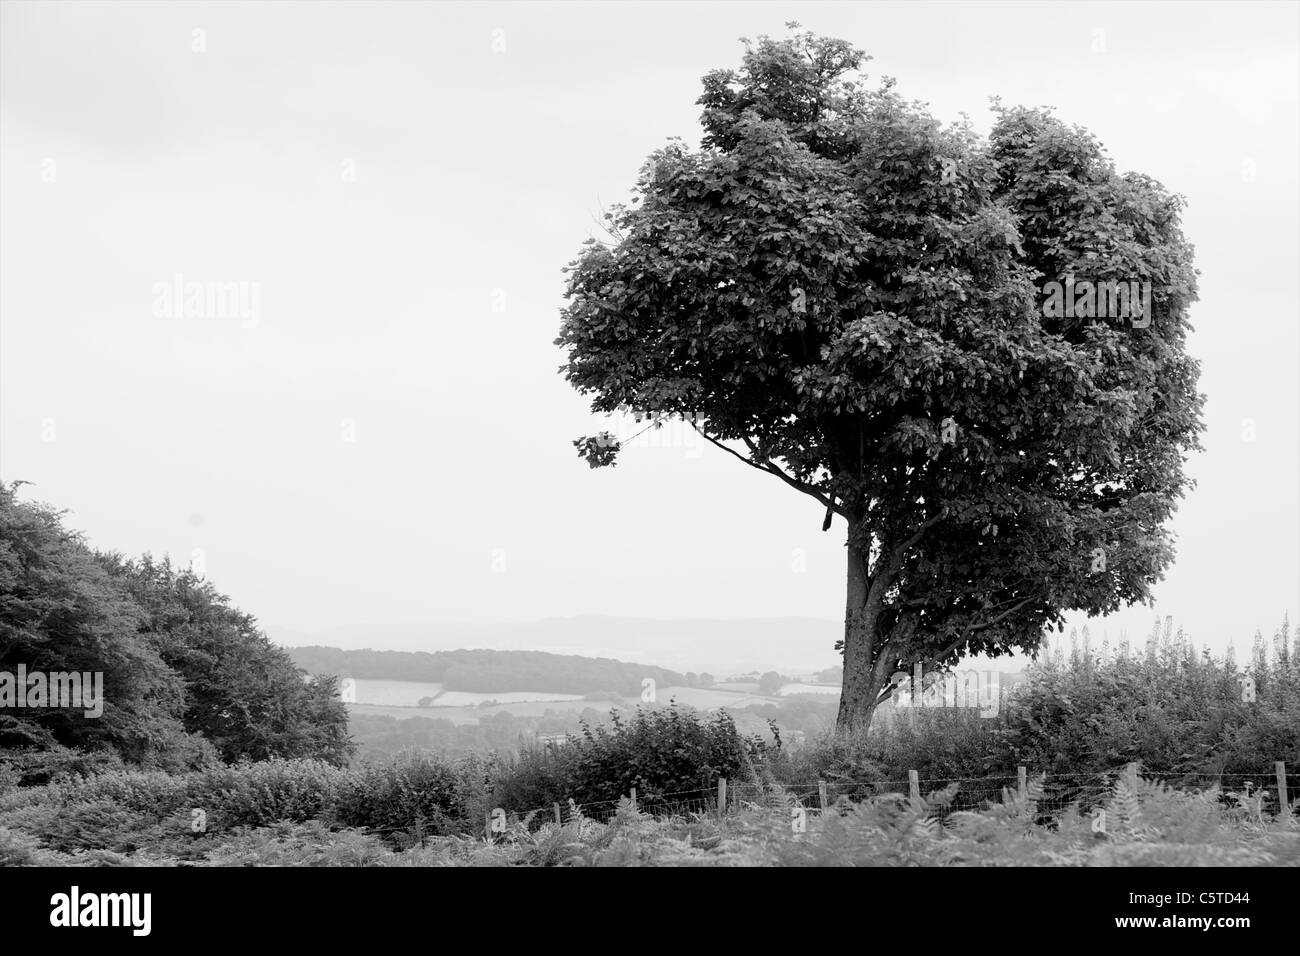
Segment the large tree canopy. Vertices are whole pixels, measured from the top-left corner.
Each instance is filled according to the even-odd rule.
[[[1145,175],[1119,174],[1093,136],[1040,110],[994,107],[996,123],[985,141],[967,123],[943,125],[886,81],[871,90],[856,76],[865,56],[843,41],[802,34],[747,44],[742,68],[704,77],[703,145],[695,152],[674,141],[648,158],[630,203],[607,213],[612,243],[591,240],[572,265],[559,344],[567,350],[566,378],[603,414],[620,409],[684,417],[718,447],[818,501],[828,525],[835,514],[847,520],[848,577],[841,726],[864,726],[897,670],[949,665],[962,654],[1032,650],[1069,609],[1099,614],[1145,597],[1173,556],[1163,525],[1189,484],[1182,467],[1201,430],[1197,363],[1184,353],[1188,308],[1196,296],[1192,252],[1178,228],[1182,201]],[[619,443],[604,434],[574,442],[592,467],[615,463]]]

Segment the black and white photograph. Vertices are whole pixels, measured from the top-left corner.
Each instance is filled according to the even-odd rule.
[[[872,868],[833,892],[902,900],[872,938],[964,941],[1050,925],[1057,938],[1266,946],[1287,932],[1282,867],[1300,867],[1300,1],[438,2],[431,0],[0,0],[0,890],[7,930],[67,941],[196,940],[195,904],[229,912],[271,941],[346,941],[325,900],[391,911],[456,910],[454,886],[491,905],[573,924],[594,888],[669,913],[661,898],[775,896],[793,921],[818,901],[787,869]],[[586,883],[579,870],[678,870]],[[998,915],[1020,897],[1068,906]]]

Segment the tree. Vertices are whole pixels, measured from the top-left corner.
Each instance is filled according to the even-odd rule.
[[[740,71],[714,70],[704,78],[703,146],[695,152],[676,141],[650,155],[630,202],[606,213],[610,242],[590,241],[568,269],[568,298],[557,343],[567,350],[566,377],[600,412],[682,417],[718,448],[818,502],[825,530],[837,516],[846,524],[847,580],[840,728],[865,728],[896,671],[941,668],[970,653],[1032,652],[1070,609],[1099,614],[1144,599],[1173,556],[1165,521],[1189,485],[1182,466],[1202,430],[1197,364],[1184,351],[1188,309],[1197,296],[1192,254],[1179,229],[1180,199],[1143,174],[1119,174],[1092,135],[1043,111],[995,106],[996,126],[986,142],[964,123],[945,126],[895,92],[890,79],[870,90],[856,74],[865,56],[844,41],[800,34],[748,43]],[[620,444],[606,432],[574,443],[592,468],[615,464]]]
[[[345,765],[353,750],[347,731],[348,711],[339,698],[339,678],[331,675],[309,677],[295,665],[287,651],[271,643],[250,615],[230,605],[228,598],[192,571],[174,569],[169,561],[156,561],[148,555],[131,561],[114,554],[103,554],[99,561],[125,586],[145,615],[140,630],[149,636],[164,662],[185,680],[184,729],[209,739],[225,761],[307,757]]]
[[[79,707],[44,707],[0,712],[0,748],[38,752],[66,748],[82,751],[112,750],[130,764],[163,769],[185,769],[225,758],[311,757],[345,764],[352,751],[345,708],[338,698],[337,677],[308,677],[256,627],[256,622],[190,571],[175,571],[169,563],[94,552],[77,534],[63,528],[59,511],[17,501],[14,487],[0,484],[0,673],[13,674],[21,664],[28,672],[102,674],[102,714],[89,715]]]
[[[843,679],[843,667],[837,666],[820,671],[815,674],[816,680],[820,683],[832,684],[837,683],[842,683]]]
[[[78,535],[63,528],[60,513],[46,506],[17,501],[15,485],[0,484],[0,670],[18,693],[27,696],[32,685],[18,685],[17,674],[41,674],[47,683],[55,673],[89,675],[79,706],[45,706],[17,709],[12,700],[0,705],[0,748],[11,751],[50,751],[66,747],[86,751],[113,750],[132,763],[174,769],[189,756],[202,763],[204,747],[199,739],[188,739],[180,719],[184,705],[184,684],[139,630],[144,614],[110,573],[101,567]],[[92,697],[98,698],[103,712],[96,712]],[[102,682],[96,689],[94,675]]]
[[[785,680],[781,675],[774,671],[769,671],[761,675],[757,689],[759,694],[763,696],[777,696]]]

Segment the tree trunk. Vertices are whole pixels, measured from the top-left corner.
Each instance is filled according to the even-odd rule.
[[[843,662],[843,682],[837,721],[837,731],[865,732],[876,708],[881,687],[872,658],[872,650],[878,639],[877,628],[878,609],[869,602],[868,558],[857,522],[851,520],[848,535],[847,586]]]

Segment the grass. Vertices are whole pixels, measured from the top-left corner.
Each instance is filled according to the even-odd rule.
[[[793,796],[779,787],[765,789],[760,801],[746,800],[721,817],[716,811],[653,817],[624,800],[605,824],[571,807],[563,824],[530,816],[509,818],[504,831],[490,839],[464,835],[432,837],[412,829],[397,846],[362,828],[337,826],[316,818],[203,834],[188,832],[188,815],[153,822],[102,799],[63,809],[41,823],[30,811],[41,801],[30,791],[0,814],[0,865],[406,866],[1300,866],[1300,818],[1293,814],[1269,816],[1257,794],[1181,791],[1141,778],[1135,788],[1121,775],[1101,805],[1087,813],[1073,806],[1047,816],[1039,808],[1043,779],[1031,780],[1024,794],[1010,788],[978,810],[953,810],[960,789],[954,785],[920,799],[890,793],[855,802],[842,798],[824,812],[795,812]]]

